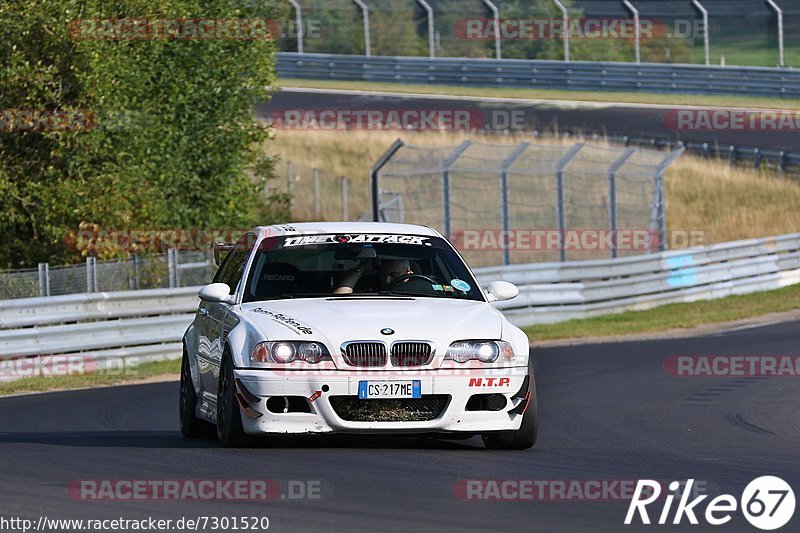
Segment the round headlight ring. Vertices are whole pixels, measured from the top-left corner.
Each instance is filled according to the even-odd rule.
[[[296,351],[294,345],[287,343],[278,342],[272,346],[272,358],[275,362],[282,363],[289,363],[295,360],[296,356]]]
[[[475,347],[478,360],[484,363],[490,363],[496,361],[499,355],[499,350],[497,344],[493,342],[483,342],[481,343],[477,343]]]
[[[325,352],[320,344],[315,342],[306,342],[299,345],[298,350],[298,357],[306,362],[314,364],[319,363],[325,355]]]

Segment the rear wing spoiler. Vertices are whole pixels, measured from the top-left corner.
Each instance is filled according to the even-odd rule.
[[[234,249],[235,243],[225,243],[215,242],[213,246],[213,252],[214,262],[217,267],[221,266],[221,253],[225,252],[226,253],[231,251]]]

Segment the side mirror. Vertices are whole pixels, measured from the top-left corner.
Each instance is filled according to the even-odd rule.
[[[233,297],[230,293],[230,287],[225,283],[212,283],[202,287],[198,293],[199,298],[204,301],[212,303],[233,303]]]
[[[221,266],[222,261],[221,258],[221,252],[229,252],[234,249],[235,243],[224,243],[214,242],[213,247],[213,256],[214,262],[217,267]]]
[[[518,287],[511,283],[503,281],[492,281],[486,288],[489,302],[509,300],[515,298],[519,293]]]

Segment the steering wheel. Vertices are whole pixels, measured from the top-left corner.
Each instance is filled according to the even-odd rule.
[[[398,284],[404,283],[412,279],[417,279],[422,280],[432,285],[438,283],[430,277],[420,274],[411,273],[399,276],[390,282],[387,287],[387,290],[392,290],[396,288]]]

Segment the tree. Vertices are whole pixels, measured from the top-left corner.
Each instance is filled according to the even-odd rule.
[[[80,256],[65,243],[65,236],[80,227],[156,229],[241,227],[251,221],[262,185],[250,170],[263,156],[261,147],[269,130],[254,118],[253,103],[266,100],[274,80],[274,42],[267,37],[236,39],[223,32],[215,38],[200,38],[187,19],[215,20],[220,24],[260,16],[265,15],[247,0],[122,0],[112,3],[101,0],[62,0],[58,2],[6,2],[0,5],[0,108],[5,114],[5,125],[0,124],[0,230],[7,240],[0,252],[0,261],[6,266],[30,266],[39,261],[71,261]],[[122,33],[108,34],[111,19],[181,20],[181,33],[165,38],[116,40]],[[78,118],[72,128],[53,129],[52,124],[29,128],[24,123],[22,109],[53,116],[65,109]]]

